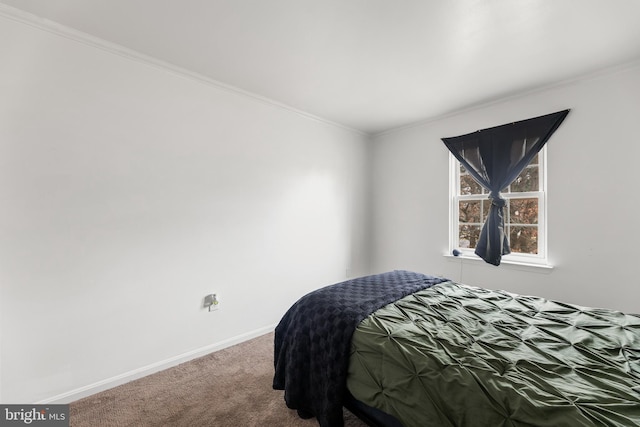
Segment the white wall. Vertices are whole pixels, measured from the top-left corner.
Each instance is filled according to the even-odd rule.
[[[623,69],[500,102],[415,126],[378,135],[374,140],[372,159],[373,216],[372,223],[374,233],[372,271],[405,268],[448,277],[469,284],[562,300],[579,304],[640,313],[640,289],[638,285],[636,249],[640,235],[640,223],[636,217],[638,169],[634,164],[640,156],[638,137],[638,121],[640,117],[640,65],[636,63]],[[467,133],[480,129],[561,110],[571,108],[570,114],[548,143],[548,189],[549,259],[556,267],[550,271],[517,268],[506,265],[495,267],[482,262],[445,258],[448,246],[448,153],[440,138]]]
[[[270,330],[294,301],[309,290],[344,279],[348,269],[353,276],[368,272],[365,211],[367,188],[367,137],[270,103],[137,60],[83,43],[70,37],[0,16],[0,243],[2,403],[67,401],[188,357]],[[210,313],[202,307],[204,295],[216,291],[222,299],[221,311]]]

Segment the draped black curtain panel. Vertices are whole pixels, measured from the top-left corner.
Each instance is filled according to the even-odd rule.
[[[488,191],[491,205],[487,219],[482,229],[475,251],[477,255],[487,262],[496,266],[500,264],[502,256],[511,252],[504,230],[504,208],[506,201],[501,196],[500,192],[515,180],[520,173],[542,148],[566,117],[570,110],[564,110],[555,113],[481,130],[461,136],[442,138],[445,145],[476,181]]]

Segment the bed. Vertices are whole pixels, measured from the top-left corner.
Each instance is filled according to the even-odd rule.
[[[321,427],[343,426],[342,407],[346,407],[369,425],[385,427],[438,426],[640,426],[640,316],[610,310],[590,308],[469,286],[438,277],[400,270],[350,280],[320,289],[304,296],[289,309],[275,329],[273,388],[284,391],[285,404],[304,418],[316,417]]]

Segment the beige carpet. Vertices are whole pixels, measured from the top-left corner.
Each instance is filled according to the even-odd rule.
[[[70,408],[70,425],[74,427],[175,426],[195,427],[206,426],[231,426],[235,427],[256,426],[306,426],[311,427],[319,425],[315,419],[303,420],[285,405],[282,391],[272,389],[273,369],[273,332],[265,335],[140,379],[71,403]],[[345,427],[366,427],[364,423],[345,409]]]

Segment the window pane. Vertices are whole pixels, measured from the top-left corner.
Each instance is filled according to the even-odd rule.
[[[459,204],[459,223],[480,223],[481,201],[460,201]]]
[[[482,194],[482,187],[469,175],[460,175],[460,194],[463,195],[478,194]]]
[[[539,191],[539,170],[538,166],[527,166],[520,174],[512,183],[510,187],[511,192]]]
[[[527,198],[525,199],[511,199],[509,203],[509,213],[508,217],[511,224],[538,224],[538,198]]]
[[[541,222],[545,219],[539,212],[544,195],[541,191],[540,182],[544,169],[545,155],[536,155],[515,181],[502,191],[507,201],[504,212],[505,232],[510,242],[511,249],[518,260],[517,254],[528,255],[545,255],[539,247],[538,235],[544,228]],[[458,207],[458,214],[451,219],[451,224],[457,231],[458,240],[451,243],[461,249],[476,249],[483,225],[486,221],[491,205],[491,200],[487,198],[487,190],[477,183],[460,163],[456,162],[458,188],[452,187],[454,200]],[[542,258],[532,257],[532,263],[543,262]],[[523,192],[531,192],[537,194],[524,196]]]
[[[480,234],[481,227],[473,225],[459,225],[459,248],[475,248],[477,244]]]
[[[481,201],[482,209],[482,223],[485,223],[487,219],[489,211],[491,207],[491,201],[487,199],[488,200],[483,200]]]
[[[510,226],[510,245],[512,252],[517,253],[538,254],[538,244],[537,240],[538,236],[538,226],[530,226],[526,227]]]

